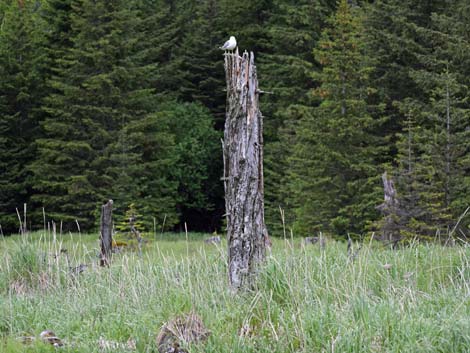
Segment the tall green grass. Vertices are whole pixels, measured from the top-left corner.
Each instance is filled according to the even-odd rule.
[[[36,335],[44,329],[52,330],[66,342],[63,352],[99,352],[98,339],[125,342],[130,338],[135,339],[138,352],[157,352],[155,339],[162,324],[179,314],[194,311],[200,315],[211,334],[207,343],[188,347],[191,352],[468,352],[470,345],[470,280],[469,247],[446,248],[433,244],[411,246],[400,250],[389,250],[375,244],[365,245],[353,261],[348,258],[345,243],[329,243],[324,251],[313,245],[304,247],[297,241],[275,240],[272,253],[259,275],[259,285],[256,291],[234,294],[227,287],[225,243],[218,246],[204,244],[200,235],[149,238],[142,257],[132,251],[115,255],[109,268],[96,267],[98,247],[97,235],[70,235],[59,237],[42,234],[35,234],[24,239],[17,237],[0,241],[0,334],[3,338],[0,349],[7,352],[48,352],[56,349],[37,343],[27,347],[16,341],[21,335]],[[69,268],[81,263],[89,264],[85,272],[75,276],[70,275]],[[15,288],[17,281],[24,281],[24,289]],[[67,255],[59,252],[66,247]]]

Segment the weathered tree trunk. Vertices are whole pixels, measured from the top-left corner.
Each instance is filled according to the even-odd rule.
[[[381,229],[382,233],[381,238],[383,240],[395,243],[400,240],[400,222],[401,212],[396,190],[392,178],[388,176],[386,172],[383,172],[382,178],[384,189],[384,203],[377,207],[384,215],[384,220]]]
[[[100,266],[108,266],[112,255],[112,211],[113,201],[109,200],[106,204],[102,205],[101,215],[100,236],[100,246],[101,250],[100,255]]]
[[[228,267],[229,283],[232,289],[249,288],[253,286],[258,266],[264,261],[266,254],[266,245],[270,243],[264,220],[263,152],[263,134],[262,115],[258,106],[259,91],[253,53],[245,52],[241,58],[237,49],[234,54],[225,54],[225,67],[227,86],[227,105],[223,147],[224,165],[224,178],[227,227],[228,251]]]
[[[384,207],[388,208],[389,209],[393,209],[397,207],[398,205],[397,195],[393,180],[392,179],[388,177],[387,172],[383,172],[382,179],[384,187]]]

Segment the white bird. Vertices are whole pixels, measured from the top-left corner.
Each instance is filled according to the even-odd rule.
[[[237,44],[237,42],[234,36],[230,36],[230,39],[227,41],[225,43],[220,49],[225,50],[234,50],[236,48]]]

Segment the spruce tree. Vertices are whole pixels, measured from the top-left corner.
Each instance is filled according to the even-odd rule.
[[[50,68],[53,69],[56,65],[55,61],[59,60],[72,45],[70,34],[71,34],[71,19],[72,9],[71,5],[74,0],[48,0],[43,3],[41,14],[43,18],[47,23],[47,30],[45,34],[47,40],[44,44],[47,54],[47,58],[49,61]]]
[[[219,0],[220,10],[220,20],[223,25],[224,40],[229,35],[235,35],[238,39],[238,46],[242,51],[247,50],[259,53],[258,57],[268,52],[272,45],[269,41],[268,24],[272,14],[274,0],[241,0],[236,2],[228,0]]]
[[[417,34],[417,29],[429,27],[432,12],[441,12],[446,6],[446,0],[428,1],[378,0],[364,5],[366,15],[364,24],[367,30],[365,37],[369,53],[373,59],[375,69],[371,74],[371,86],[377,90],[376,100],[384,105],[384,110],[382,114],[388,117],[387,121],[382,127],[382,136],[389,142],[389,153],[387,162],[392,164],[397,152],[396,143],[396,136],[406,124],[407,119],[404,111],[400,109],[401,102],[409,98],[417,100],[424,99],[425,94],[409,74],[413,70],[419,70],[422,66],[419,56],[425,53],[422,38]]]
[[[322,66],[322,71],[313,75],[320,85],[314,92],[320,103],[311,113],[301,120],[296,131],[297,141],[291,160],[292,169],[291,176],[292,203],[297,206],[295,210],[296,217],[295,228],[303,234],[317,230],[329,231],[337,235],[345,236],[347,232],[362,233],[366,228],[367,222],[378,217],[375,207],[380,199],[380,176],[377,163],[382,159],[383,147],[375,135],[382,121],[371,116],[371,111],[378,108],[368,104],[368,98],[374,92],[367,83],[373,67],[368,60],[364,39],[364,30],[360,8],[351,8],[346,0],[341,0],[336,13],[329,21],[329,26],[324,31],[317,47],[314,52],[317,60]]]
[[[187,2],[181,2],[173,0],[158,0],[154,1],[144,0],[136,0],[137,7],[141,15],[142,21],[138,26],[139,32],[143,35],[140,42],[136,44],[139,49],[141,58],[148,61],[156,64],[155,74],[148,78],[152,88],[156,89],[159,96],[164,96],[172,99],[181,98],[180,87],[185,85],[185,77],[186,73],[181,70],[181,66],[182,60],[180,56],[180,47],[187,28],[186,23],[188,19],[192,14],[186,6]]]
[[[179,213],[177,207],[179,196],[177,192],[178,182],[174,177],[177,159],[173,126],[173,118],[162,105],[159,110],[137,117],[127,124],[120,132],[121,136],[116,144],[111,145],[108,150],[110,153],[108,157],[111,162],[108,167],[107,173],[113,180],[111,192],[118,200],[119,208],[117,212],[118,216],[123,216],[126,208],[133,202],[142,214],[142,221],[147,231],[153,228],[154,219],[160,226],[164,223],[167,230],[179,222]]]
[[[323,1],[305,1],[277,0],[272,3],[272,14],[269,19],[268,25],[269,51],[260,53],[259,68],[262,86],[274,93],[263,96],[263,113],[265,117],[264,129],[265,133],[265,187],[266,221],[271,233],[280,234],[282,230],[281,210],[285,212],[285,223],[291,224],[291,209],[293,205],[288,203],[289,195],[287,170],[288,171],[287,157],[291,154],[292,142],[295,138],[295,126],[301,118],[310,113],[312,103],[311,92],[315,85],[310,73],[319,69],[318,65],[315,61],[312,48],[316,46],[322,28],[326,19],[334,9],[334,5]]]
[[[421,161],[421,155],[419,138],[422,134],[422,129],[417,122],[418,113],[413,106],[408,106],[406,114],[406,120],[403,125],[402,130],[397,136],[397,143],[396,141],[397,153],[396,160],[392,168],[391,177],[397,189],[397,205],[392,209],[385,210],[385,218],[377,222],[378,229],[381,234],[383,240],[398,241],[412,241],[416,238],[417,234],[423,234],[430,230],[425,222],[426,212],[421,201],[421,195],[420,174],[422,174]],[[407,106],[405,103],[403,107]]]
[[[434,14],[431,18],[431,24],[427,27],[418,27],[419,42],[426,43],[418,57],[422,65],[420,69],[411,70],[410,75],[424,94],[421,99],[410,99],[402,104],[402,109],[414,110],[419,127],[415,136],[418,147],[417,162],[415,166],[415,172],[417,179],[417,192],[419,199],[419,208],[423,213],[418,220],[421,225],[416,231],[416,235],[434,237],[439,234],[447,234],[468,205],[469,200],[466,194],[468,187],[464,180],[469,164],[464,160],[469,147],[468,141],[467,120],[469,112],[466,78],[461,71],[461,53],[466,53],[463,49],[469,47],[469,42],[456,30],[455,19],[451,16]]]
[[[223,65],[223,53],[218,47],[224,39],[221,32],[220,13],[221,10],[216,0],[206,0],[199,2],[192,10],[192,15],[185,25],[187,29],[181,44],[179,54],[181,58],[181,65],[178,70],[185,73],[184,84],[179,88],[181,93],[180,96],[183,101],[192,102],[200,102],[206,106],[212,113],[214,117],[214,121],[219,129],[223,129],[223,123],[225,111],[225,93],[223,90],[225,86],[225,81]]]
[[[39,137],[38,125],[41,118],[39,108],[44,90],[44,56],[41,49],[44,42],[44,24],[39,15],[38,7],[29,2],[21,2],[13,1],[1,5],[0,54],[0,113],[0,223],[5,232],[15,231],[19,227],[15,207],[22,209],[24,203],[28,203],[32,182],[30,178],[29,166],[36,153],[34,140]]]
[[[141,61],[142,50],[137,48],[142,39],[137,29],[140,19],[138,11],[126,1],[102,1],[76,0],[72,4],[70,41],[74,44],[56,61],[55,74],[49,84],[51,93],[45,101],[44,110],[47,116],[43,126],[46,137],[38,141],[39,147],[39,157],[33,166],[36,192],[34,197],[38,204],[43,204],[48,215],[55,220],[69,222],[77,219],[85,229],[94,225],[98,206],[103,200],[115,197],[116,183],[112,170],[124,160],[135,158],[124,149],[118,149],[116,145],[126,146],[126,142],[122,138],[122,131],[132,120],[141,118],[152,111],[152,91],[148,86],[146,75],[153,76],[154,65],[149,65]],[[117,151],[123,155],[118,158],[110,158]],[[122,182],[128,179],[117,179]]]

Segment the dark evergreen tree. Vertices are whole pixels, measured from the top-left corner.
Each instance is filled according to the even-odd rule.
[[[135,120],[124,129],[122,139],[125,143],[126,152],[118,152],[110,156],[111,160],[120,160],[114,167],[109,170],[115,181],[115,195],[122,195],[120,203],[124,205],[133,203],[141,209],[142,219],[148,230],[152,225],[154,217],[159,226],[164,224],[169,229],[178,224],[182,225],[186,222],[191,229],[199,229],[210,230],[219,227],[224,209],[215,209],[222,199],[222,188],[219,173],[221,161],[220,154],[220,135],[212,128],[213,120],[208,110],[197,104],[179,103],[175,101],[160,104],[156,112]]]
[[[414,173],[416,177],[415,199],[419,201],[416,205],[421,214],[414,222],[420,226],[414,230],[415,235],[431,237],[447,234],[468,205],[469,200],[466,195],[468,187],[464,179],[468,165],[464,158],[470,147],[468,142],[469,134],[467,130],[469,108],[467,100],[468,92],[466,77],[459,72],[462,56],[458,54],[470,45],[456,30],[455,21],[452,17],[442,15],[433,15],[428,28],[418,27],[419,42],[426,44],[418,57],[422,65],[421,69],[411,70],[410,75],[425,95],[419,100],[413,98],[403,102],[402,109],[413,111],[418,125],[414,137],[418,147]],[[403,185],[404,190],[410,187]]]
[[[209,111],[198,104],[187,104],[173,103],[166,106],[160,114],[166,115],[170,122],[171,129],[175,136],[175,165],[171,174],[178,186],[177,208],[180,214],[180,224],[186,223],[193,229],[203,229],[207,231],[212,231],[218,228],[222,222],[224,210],[223,204],[223,185],[220,181],[220,171],[222,167],[221,147],[220,142],[221,134],[214,130],[212,117]]]
[[[219,0],[220,8],[220,20],[223,25],[224,40],[228,39],[228,35],[235,35],[238,39],[237,43],[241,51],[247,50],[258,53],[258,58],[268,52],[272,45],[269,41],[269,30],[268,25],[272,12],[274,0],[241,0],[236,2],[228,0]]]
[[[35,140],[38,136],[38,126],[41,116],[39,109],[44,89],[44,80],[42,74],[44,70],[44,56],[42,52],[42,47],[44,43],[44,25],[39,15],[38,7],[30,2],[13,2],[1,4],[0,55],[0,74],[2,78],[0,83],[0,224],[5,232],[15,231],[19,228],[15,207],[23,209],[23,203],[28,203],[31,189],[31,181],[28,167],[36,153]]]
[[[187,31],[186,32],[180,48],[181,64],[179,70],[185,73],[184,83],[180,88],[181,96],[182,100],[190,102],[201,102],[211,111],[214,117],[214,121],[219,129],[223,128],[225,109],[225,81],[223,65],[223,53],[218,47],[225,38],[223,37],[220,29],[222,25],[220,22],[220,9],[216,0],[205,0],[193,5],[192,14],[186,24]]]
[[[328,28],[324,30],[315,55],[323,70],[313,76],[321,84],[314,92],[321,100],[321,104],[301,121],[296,132],[297,141],[291,161],[292,166],[290,178],[294,205],[298,205],[296,209],[296,229],[304,234],[316,230],[330,231],[338,235],[344,235],[348,232],[360,233],[365,230],[368,221],[377,218],[376,206],[381,197],[379,192],[380,182],[378,164],[382,158],[383,149],[375,134],[382,121],[371,117],[371,110],[378,108],[369,105],[367,99],[373,92],[367,81],[373,68],[368,60],[363,38],[364,32],[360,8],[351,8],[346,0],[341,0],[336,13],[330,20]]]
[[[57,65],[56,61],[59,60],[72,45],[71,36],[71,19],[72,9],[71,5],[74,0],[46,0],[41,8],[41,14],[47,25],[47,30],[45,34],[47,40],[44,44],[47,54],[47,58],[49,61],[50,69],[53,69]]]
[[[266,114],[271,118],[267,126],[275,131],[283,121],[283,117],[292,105],[310,105],[310,92],[315,86],[310,74],[314,68],[318,69],[318,65],[315,61],[312,48],[316,46],[326,19],[334,9],[332,5],[323,0],[310,1],[275,0],[272,6],[272,14],[269,19],[268,30],[269,51],[261,53],[259,65],[263,74],[264,85],[276,94],[266,96]],[[267,130],[268,135],[276,134]]]
[[[386,106],[382,114],[388,117],[387,123],[382,126],[382,136],[388,140],[390,151],[388,162],[392,162],[397,152],[395,136],[399,133],[406,119],[399,107],[401,102],[408,98],[420,100],[426,95],[410,76],[410,71],[422,68],[422,63],[419,59],[419,55],[424,54],[423,46],[417,33],[417,28],[429,25],[432,12],[441,12],[446,6],[446,0],[429,1],[425,0],[412,1],[384,0],[378,0],[367,4],[365,1],[365,25],[367,29],[365,37],[369,53],[374,60],[375,69],[371,74],[371,86],[377,90],[376,100]]]
[[[334,4],[323,1],[305,1],[275,0],[272,5],[272,14],[269,19],[268,25],[269,51],[261,53],[259,68],[262,86],[273,93],[263,97],[263,113],[265,117],[265,181],[266,221],[271,233],[280,234],[282,224],[280,207],[285,212],[286,218],[285,223],[291,223],[291,209],[293,205],[287,203],[289,192],[288,188],[287,171],[288,167],[287,158],[291,154],[292,142],[295,138],[295,126],[300,119],[309,114],[313,103],[310,93],[315,84],[310,73],[319,69],[313,55],[312,48],[316,46],[322,28],[326,19],[332,11]]]
[[[141,57],[156,64],[155,76],[149,78],[151,85],[156,91],[159,96],[164,96],[170,99],[181,98],[181,93],[180,88],[185,86],[185,79],[186,73],[181,70],[182,61],[180,47],[185,34],[185,30],[188,30],[186,24],[188,20],[188,13],[191,14],[186,1],[164,0],[136,0],[137,6],[142,16],[142,21],[139,25],[139,31],[142,35],[141,42],[136,44],[141,53]]]
[[[71,41],[74,45],[57,61],[56,74],[50,81],[51,93],[45,102],[46,119],[43,125],[46,137],[38,141],[40,154],[33,167],[36,182],[34,199],[45,206],[47,214],[55,220],[70,221],[78,220],[85,229],[93,225],[98,204],[106,199],[116,197],[112,192],[116,190],[116,181],[111,169],[130,156],[110,159],[111,154],[116,154],[116,144],[125,144],[121,137],[121,130],[132,121],[146,115],[152,111],[152,92],[146,83],[146,75],[153,76],[154,66],[142,62],[138,45],[142,40],[137,30],[140,18],[135,8],[123,1],[100,1],[78,0],[72,3]],[[125,155],[127,150],[120,150]]]
[[[133,203],[138,207],[142,215],[142,221],[148,231],[152,229],[154,220],[160,225],[165,224],[166,229],[170,229],[180,220],[177,205],[180,198],[177,192],[178,188],[178,181],[173,177],[177,163],[175,140],[172,117],[163,106],[159,111],[140,116],[130,122],[121,130],[118,142],[109,149],[112,153],[108,156],[110,165],[106,171],[114,181],[111,192],[119,197],[119,206],[118,215],[123,215],[123,210]]]
[[[408,107],[408,112],[405,114],[407,118],[405,122],[401,133],[397,134],[397,151],[396,162],[391,173],[391,179],[396,187],[395,191],[397,192],[395,203],[390,207],[386,205],[379,206],[385,217],[376,223],[377,229],[380,232],[382,240],[393,242],[404,241],[412,241],[416,238],[417,234],[423,234],[428,228],[424,220],[426,216],[426,211],[422,206],[420,195],[420,190],[419,176],[422,171],[420,160],[421,154],[419,146],[418,136],[422,135],[421,128],[417,125],[416,120],[417,113],[412,107]]]

